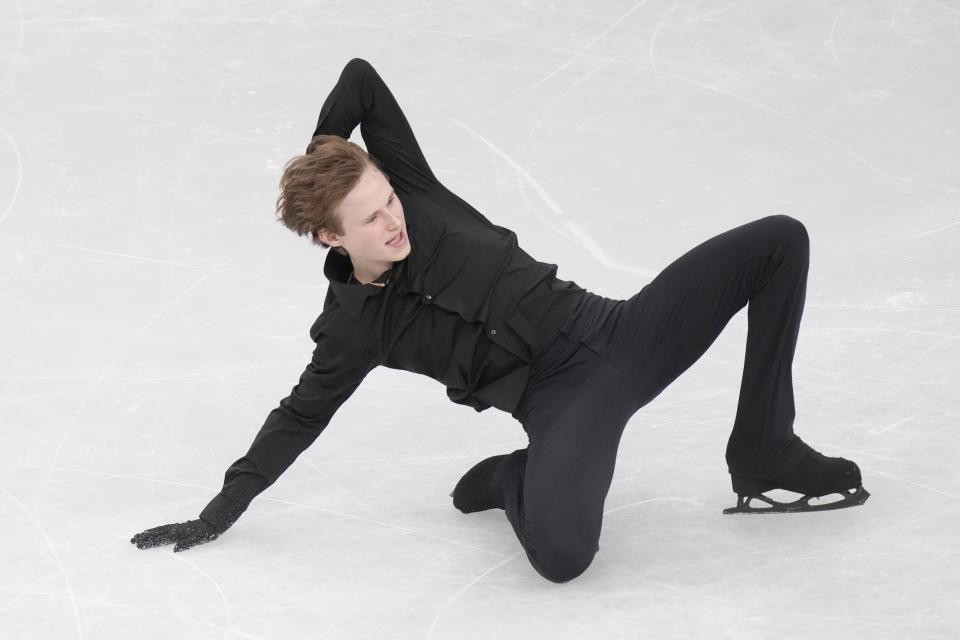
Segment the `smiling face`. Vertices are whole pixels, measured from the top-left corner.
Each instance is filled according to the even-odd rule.
[[[402,205],[386,176],[369,163],[359,181],[338,206],[335,212],[342,225],[343,235],[338,235],[324,229],[317,232],[321,240],[333,247],[344,247],[353,265],[355,278],[363,282],[371,282],[393,266],[394,262],[404,259],[410,252],[410,248]],[[399,236],[399,242],[390,243]]]

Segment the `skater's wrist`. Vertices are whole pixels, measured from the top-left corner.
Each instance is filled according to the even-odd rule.
[[[246,509],[248,505],[237,501],[221,492],[212,499],[200,513],[199,518],[210,525],[218,534],[222,534],[234,524]]]

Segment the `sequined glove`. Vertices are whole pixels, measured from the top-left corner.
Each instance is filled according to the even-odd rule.
[[[140,549],[145,549],[175,543],[173,552],[179,552],[216,539],[234,524],[246,507],[220,493],[202,511],[199,518],[185,522],[162,525],[135,534],[130,541]]]

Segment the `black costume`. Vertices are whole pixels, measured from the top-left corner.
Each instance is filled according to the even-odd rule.
[[[529,445],[504,457],[497,475],[507,516],[536,571],[553,581],[565,581],[585,571],[598,549],[604,501],[612,478],[619,441],[627,420],[705,353],[730,318],[749,302],[749,329],[739,403],[726,457],[732,475],[766,481],[796,467],[811,449],[793,434],[792,360],[804,303],[808,261],[808,238],[803,224],[785,215],[770,216],[721,233],[687,252],[628,300],[610,300],[556,277],[557,266],[536,261],[518,246],[516,233],[492,223],[436,180],[394,96],[371,65],[358,57],[349,62],[323,105],[314,135],[331,134],[347,138],[359,123],[368,152],[380,162],[403,204],[411,247],[408,257],[394,264],[386,287],[347,283],[352,266],[348,257],[329,250],[323,270],[330,283],[322,312],[309,331],[317,346],[297,385],[268,416],[247,453],[227,469],[223,489],[200,516],[224,529],[308,447],[373,368],[379,365],[421,373],[446,384],[449,399],[482,411],[492,406],[512,414],[529,434]]]

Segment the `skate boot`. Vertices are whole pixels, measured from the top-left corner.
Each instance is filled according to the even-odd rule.
[[[456,486],[451,494],[454,506],[464,513],[469,513],[496,508],[504,509],[504,505],[498,471],[500,464],[509,454],[503,454],[488,458],[478,463],[465,473]]]
[[[732,479],[733,490],[739,495],[736,507],[724,509],[723,514],[740,513],[780,513],[830,510],[862,505],[870,495],[863,487],[860,470],[856,463],[842,458],[824,456],[812,448],[794,469],[778,478],[768,480],[733,474]],[[773,489],[782,489],[802,494],[802,497],[792,502],[779,502],[762,494]],[[836,501],[810,505],[810,499],[837,493],[843,497]],[[750,503],[755,499],[770,506],[753,507]]]

